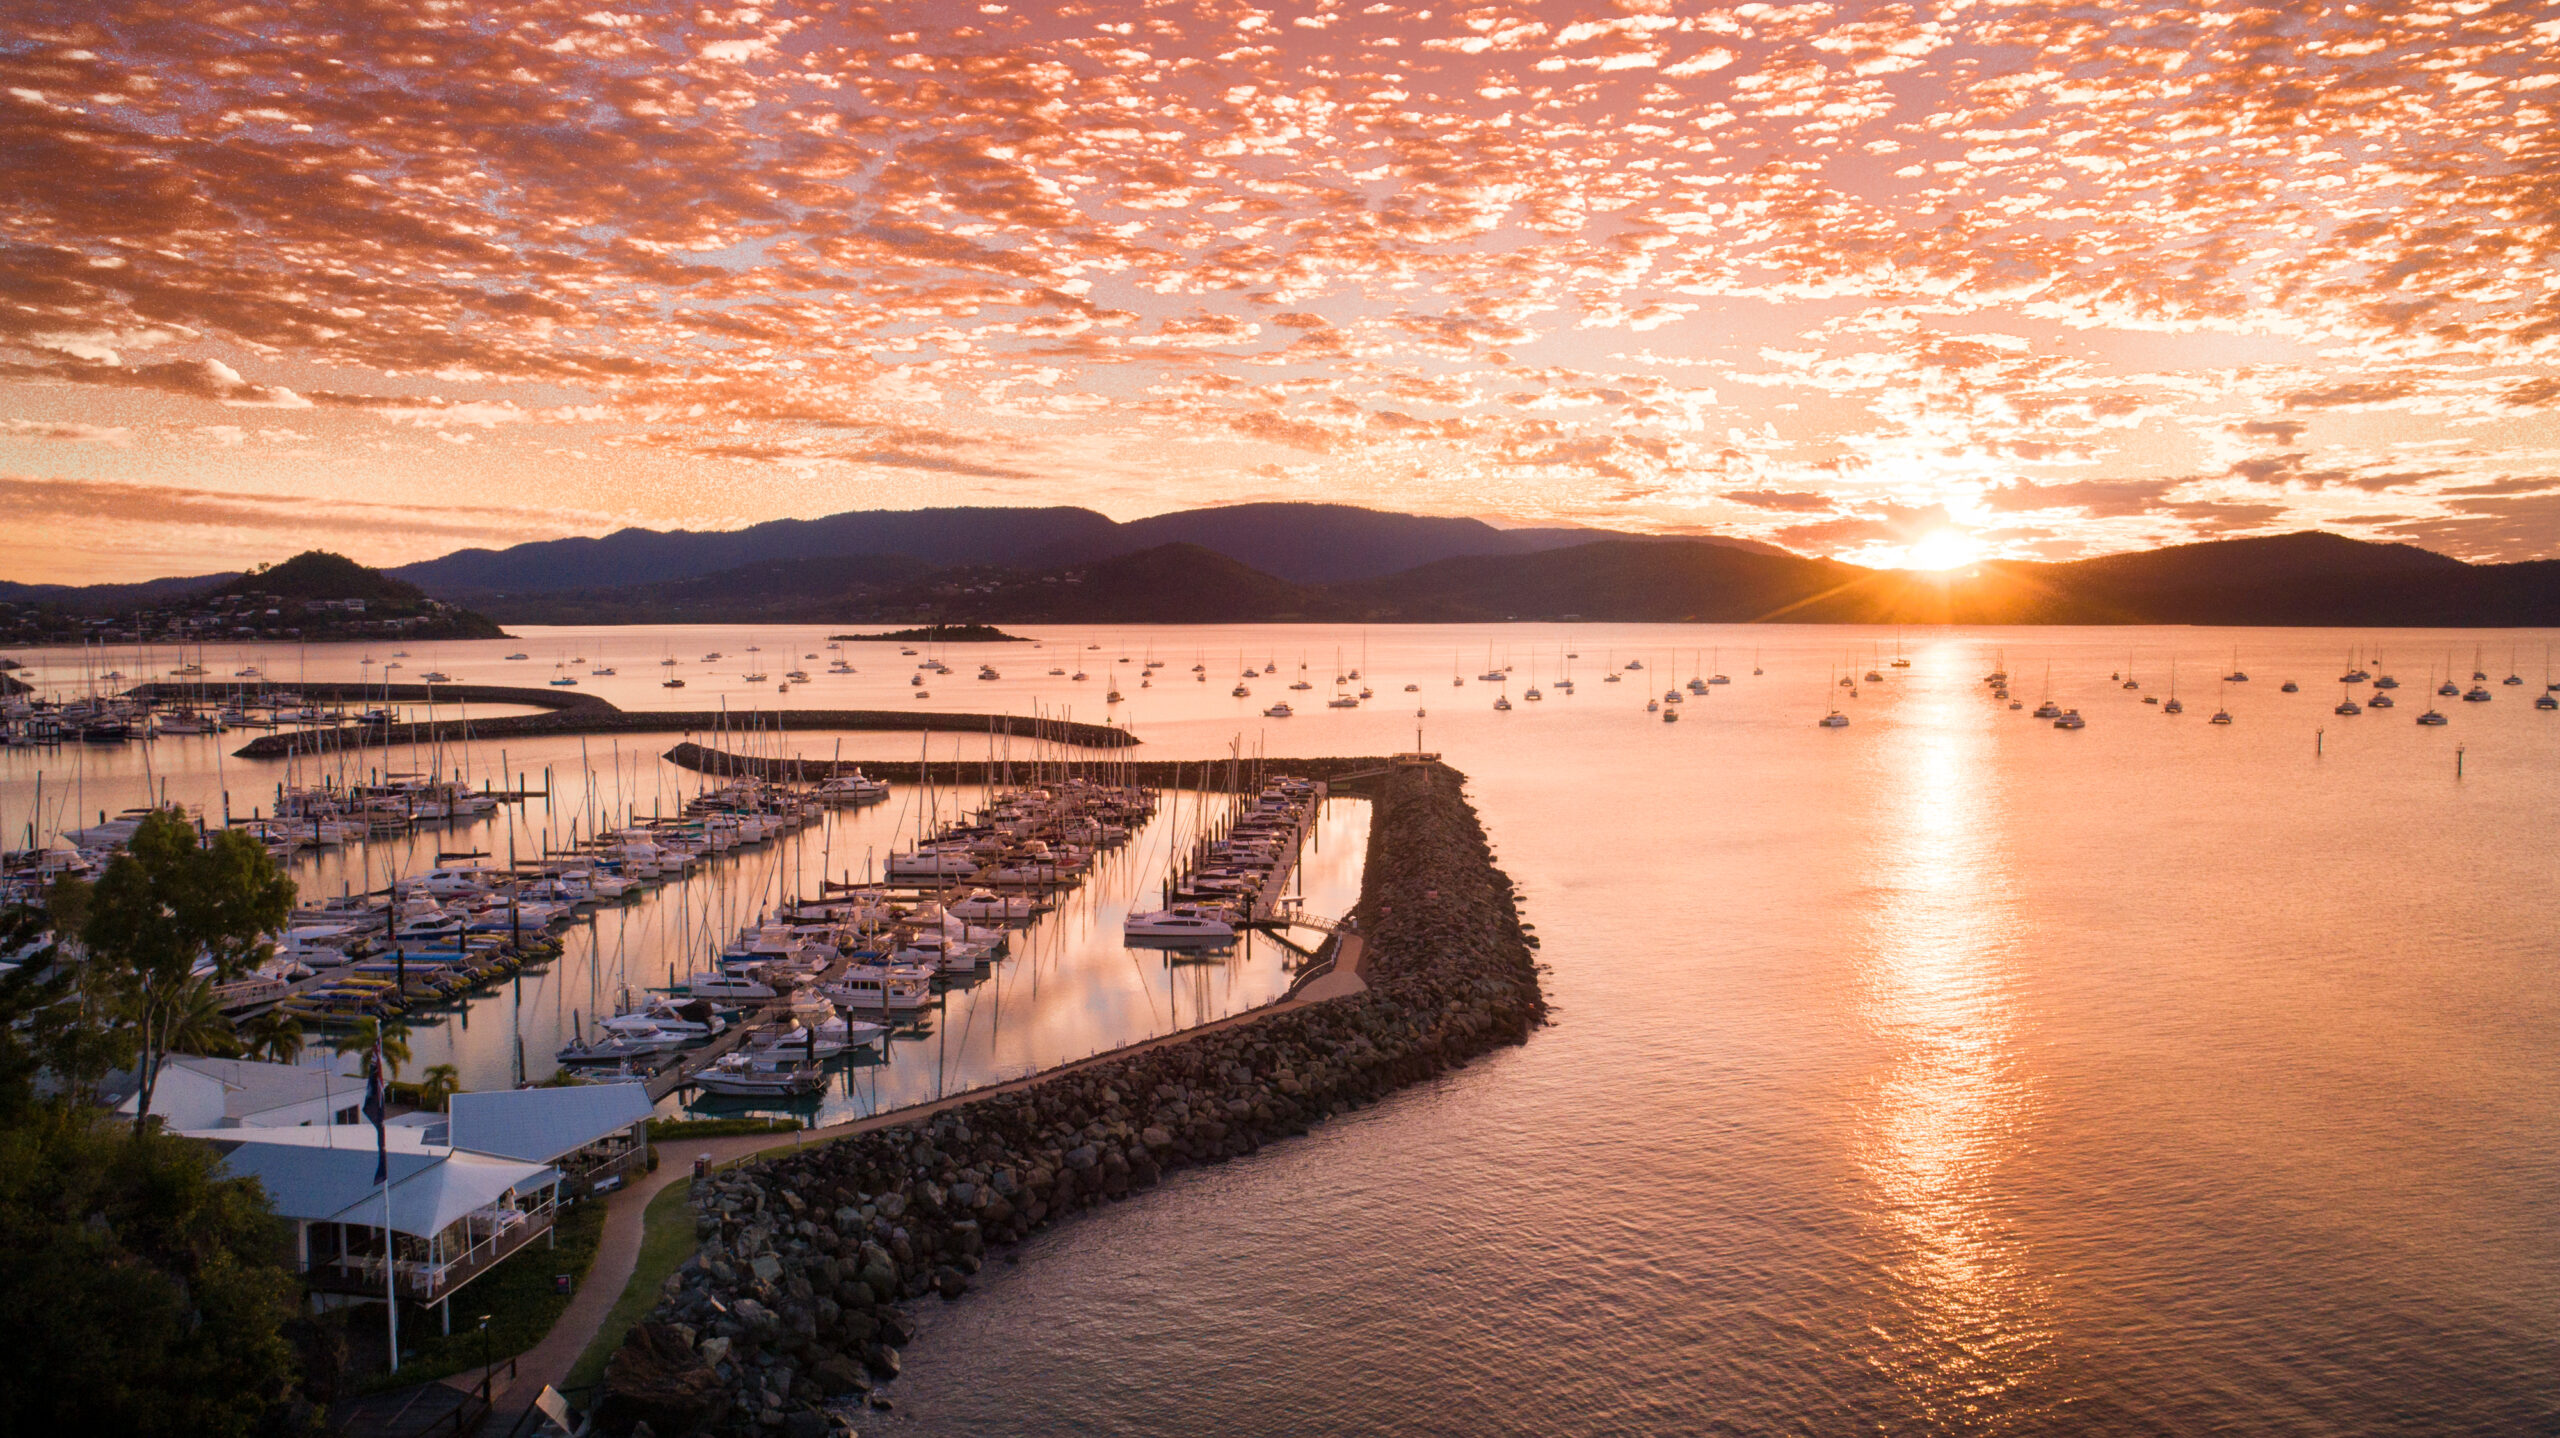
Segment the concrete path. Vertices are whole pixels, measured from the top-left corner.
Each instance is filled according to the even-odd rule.
[[[784,1135],[760,1134],[661,1142],[661,1166],[608,1196],[604,1225],[589,1273],[550,1333],[516,1362],[516,1378],[495,1398],[493,1422],[513,1423],[547,1385],[561,1387],[634,1277],[642,1240],[645,1209],[670,1184],[689,1180],[695,1157],[707,1154],[716,1168],[764,1154],[813,1145],[912,1122],[985,1098],[1022,1090],[1057,1077],[1301,1007],[1363,992],[1364,945],[1357,934],[1343,933],[1332,969],[1275,1002],[1202,1025],[1144,1040],[1016,1080],[823,1128]]]

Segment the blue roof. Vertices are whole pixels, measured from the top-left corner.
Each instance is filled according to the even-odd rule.
[[[545,1165],[598,1141],[618,1134],[650,1116],[654,1106],[641,1082],[455,1094],[449,1104],[449,1139],[454,1148]]]
[[[227,1130],[243,1134],[243,1141],[210,1140],[223,1155],[225,1176],[259,1178],[275,1212],[286,1218],[303,1221],[328,1220],[380,1190],[374,1181],[377,1157],[369,1129],[362,1131],[364,1142],[337,1148],[273,1142],[266,1130]],[[445,1160],[444,1153],[394,1150],[389,1155],[389,1177],[395,1186]]]

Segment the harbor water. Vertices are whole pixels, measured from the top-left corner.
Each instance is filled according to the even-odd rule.
[[[1775,1433],[2535,1434],[2560,1428],[2560,997],[2552,935],[2560,932],[2560,714],[2541,712],[2546,634],[2280,630],[1913,631],[1598,625],[1577,627],[1035,630],[1045,647],[998,650],[999,681],[938,677],[918,702],[895,646],[863,646],[855,676],[755,702],[1061,714],[1129,723],[1149,758],[1393,752],[1420,743],[1460,768],[1542,942],[1554,1022],[1526,1044],[1279,1145],[1041,1234],[955,1305],[929,1301],[882,1431],[930,1434]],[[658,655],[743,647],[750,631],[525,633],[524,650],[621,645],[626,675]],[[18,833],[38,766],[51,796],[69,750],[0,759],[0,823]],[[2398,707],[2337,715],[2349,664],[2401,679]],[[1119,991],[1127,1028],[1179,1017],[1160,971]],[[819,838],[836,870],[898,822],[876,809]],[[1141,840],[1092,890],[1098,912],[1149,883]],[[496,683],[504,646],[443,646],[444,669]],[[842,735],[848,757],[914,758],[913,735]],[[2434,695],[2445,669],[2487,672],[2487,703]],[[1323,708],[1338,663],[1375,691],[1360,709]],[[1325,853],[1355,852],[1362,811],[1342,806]],[[2029,717],[2046,694],[2088,717],[2077,732]],[[984,758],[986,736],[951,734],[933,753]],[[163,769],[222,740],[156,743]],[[1120,706],[1102,704],[1103,662],[1122,656]],[[1997,666],[2012,674],[2013,711],[1980,681]],[[937,1033],[995,1029],[987,1003]],[[1004,1031],[1040,1002],[1004,989]],[[559,772],[577,743],[551,738],[537,760]],[[688,704],[751,699],[698,681]],[[615,703],[667,708],[649,680]],[[1644,708],[1680,686],[1679,723]],[[138,748],[76,762],[137,769]],[[2162,710],[2173,664],[2185,713]],[[786,741],[823,757],[838,735]],[[933,1074],[902,1053],[883,1072]],[[1303,654],[1314,690],[1288,692]]]

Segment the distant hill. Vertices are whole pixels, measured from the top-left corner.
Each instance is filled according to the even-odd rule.
[[[1608,531],[1552,528],[1501,529],[1476,519],[1410,515],[1336,504],[1302,503],[1254,503],[1166,513],[1120,524],[1100,548],[1054,547],[1031,557],[1031,562],[1063,563],[1184,543],[1220,554],[1272,576],[1299,584],[1333,584],[1379,578],[1453,556],[1525,554],[1620,537]],[[1755,541],[1714,539],[1707,541],[1770,553],[1785,552]]]
[[[471,549],[392,571],[442,597],[469,599],[619,588],[718,574],[765,562],[895,554],[942,565],[1002,565],[1038,571],[1176,544],[1199,546],[1291,583],[1320,584],[1373,579],[1453,556],[1523,554],[1611,537],[1607,531],[1549,528],[1504,530],[1475,519],[1408,515],[1334,504],[1262,503],[1179,511],[1121,524],[1085,508],[953,508],[910,511],[857,511],[814,520],[782,520],[724,532],[625,530],[601,538],[542,541],[498,551]],[[1754,540],[1709,540],[1768,553],[1783,553]]]
[[[361,599],[372,605],[420,607],[427,597],[422,588],[329,551],[308,551],[280,563],[236,576],[212,590],[212,595],[261,595],[299,601]]]
[[[1355,617],[1323,590],[1296,585],[1196,544],[1174,543],[1043,573],[1013,575],[995,589],[966,596],[960,603],[969,610],[1003,614],[1012,622],[1222,623]]]
[[[140,582],[81,586],[0,582],[0,603],[55,605],[74,613],[99,615],[209,592],[235,577],[231,572],[199,576],[166,578]]]
[[[1336,587],[1336,596],[1380,619],[1439,620],[1500,618],[1881,623],[2505,626],[2560,623],[2560,560],[2477,566],[2414,548],[2310,532],[2266,538],[2210,542],[2061,563],[1987,563],[1948,573],[1870,570],[1830,561],[1751,554],[1718,545],[1608,541],[1520,557],[1454,559],[1365,585]]]
[[[439,596],[456,597],[610,588],[710,575],[765,561],[899,555],[939,564],[1004,563],[1059,546],[1106,543],[1115,522],[1082,508],[966,508],[897,511],[855,511],[813,520],[778,520],[721,532],[622,530],[606,536],[534,542],[502,550],[470,549],[391,571]]]
[[[1047,545],[1014,562],[945,563],[903,552],[761,560],[702,574],[496,596],[477,604],[510,623],[791,623],[904,626],[932,623],[1593,620],[1712,622],[2433,626],[2560,625],[2560,560],[2475,566],[2418,548],[2310,533],[2209,542],[2060,563],[1989,562],[1950,573],[1877,570],[1708,539],[1611,536],[1514,552],[1445,556],[1386,574],[1326,582],[1295,581],[1193,540],[1061,562]],[[1111,527],[1113,535],[1160,533],[1203,515],[1220,515],[1211,535],[1237,547],[1285,550],[1296,566],[1364,571],[1397,549],[1483,541],[1457,525],[1513,536],[1474,521],[1426,521],[1335,506],[1247,506]],[[291,591],[288,612],[325,599],[366,598],[374,620],[416,601],[412,587],[332,555],[316,554],[218,584],[195,605]],[[0,637],[26,639],[35,615],[56,629],[80,623],[55,606],[18,607]],[[1334,565],[1319,552],[1326,534],[1358,552]],[[260,624],[304,622],[261,613]]]
[[[504,638],[504,631],[486,616],[427,596],[420,588],[326,551],[310,551],[273,566],[219,579],[208,588],[188,581],[122,587],[141,596],[112,608],[76,609],[57,603],[0,600],[0,637],[12,642],[57,643],[75,641],[203,643],[246,639],[308,641],[394,637],[420,639]],[[82,591],[94,601],[99,591]]]
[[[712,573],[655,583],[496,595],[475,602],[502,622],[551,625],[659,623],[807,623],[823,625],[869,616],[887,594],[901,594],[945,570],[944,566],[909,555],[854,555],[837,557],[763,560]]]

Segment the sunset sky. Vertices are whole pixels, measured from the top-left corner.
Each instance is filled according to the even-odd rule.
[[[2311,525],[2491,559],[2560,552],[2560,6],[2476,1],[2238,8],[2127,3],[1453,5],[1422,3],[781,5],[32,3],[0,40],[0,513],[12,538],[0,578],[79,582],[225,570],[323,543],[375,564],[627,525],[713,527],[879,506],[1077,503],[1120,517],[1236,500],[1305,499],[1524,522],[1734,533],[1866,563],[2057,556]]]

